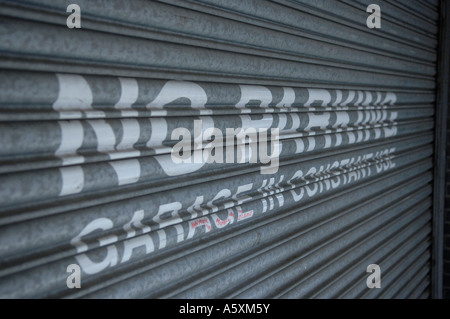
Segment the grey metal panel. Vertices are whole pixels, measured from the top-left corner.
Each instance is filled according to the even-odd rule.
[[[263,241],[262,236],[283,236],[284,234],[291,235],[286,239],[288,240],[292,237],[296,237],[303,232],[295,231],[295,228],[300,228],[308,227],[308,224],[304,222],[300,223],[299,220],[307,220],[313,218],[311,228],[314,228],[314,220],[320,221],[327,217],[332,219],[335,212],[339,210],[340,207],[346,207],[348,204],[348,196],[353,193],[355,197],[364,193],[370,196],[371,193],[367,194],[368,188],[375,188],[373,184],[360,190],[351,191],[341,196],[339,201],[335,198],[330,199],[336,209],[331,210],[329,203],[313,206],[308,209],[308,211],[301,214],[297,214],[290,212],[290,216],[281,224],[279,226],[283,231],[276,232],[273,225],[278,225],[278,223],[271,225],[269,223],[265,223],[265,227],[259,232],[253,231],[248,231],[235,240],[229,242],[227,241],[222,241],[221,246],[215,248],[219,251],[222,252],[221,257],[218,261],[223,267],[229,264],[232,260],[224,259],[227,255],[222,255],[228,251],[225,249],[231,245],[247,245],[252,243],[251,238]],[[198,258],[192,257],[183,258],[178,261],[179,267],[177,270],[166,275],[166,277],[172,278],[177,277],[183,280],[186,276],[186,270],[183,271],[183,267],[187,264],[196,263],[195,268],[199,269],[202,264],[210,262],[207,258],[209,252],[202,250],[197,255]],[[138,283],[142,283],[148,280],[147,284],[152,285],[157,285],[158,280],[165,271],[164,267],[159,267],[157,268],[137,277],[129,284],[128,288],[134,287]],[[231,264],[229,269],[215,269],[211,267],[207,267],[213,272],[208,276],[201,272],[200,280],[204,278],[207,281],[216,278],[216,275],[221,274],[234,272],[239,272],[239,265]],[[262,249],[258,247],[254,247],[253,254],[249,256],[250,251],[245,252],[245,257],[243,257],[244,253],[235,262],[238,264],[247,259],[247,256],[251,257],[255,254],[259,254]],[[120,285],[128,284],[126,282],[120,282],[114,292],[120,297],[123,293],[127,292],[131,294],[132,292]],[[278,240],[269,241],[275,246],[281,242]],[[219,287],[212,285],[208,285],[208,289],[216,289]],[[221,284],[225,285],[230,285],[229,281],[221,281]],[[316,242],[312,241],[308,242],[311,246],[315,246]],[[180,285],[177,281],[175,286],[180,287]],[[273,260],[267,260],[267,262],[277,262]],[[250,282],[253,282],[255,279],[251,277]],[[380,182],[377,187],[382,187]],[[236,277],[233,276],[228,276],[232,279]],[[161,288],[165,289],[166,288],[163,284]],[[293,227],[294,231],[289,232]],[[325,232],[322,236],[327,236]],[[252,267],[248,271],[252,272]],[[286,229],[290,225],[290,229]],[[175,263],[173,267],[177,267]],[[239,280],[236,284],[240,284]],[[258,263],[254,262],[256,266]],[[232,290],[235,291],[236,287]],[[106,292],[105,295],[110,293]],[[303,245],[298,249],[301,249]],[[178,274],[178,271],[182,273]]]
[[[395,6],[395,3],[392,4],[388,1],[380,1],[378,3],[382,9],[383,20],[387,20],[391,23],[426,34],[430,37],[436,39],[436,35],[429,31],[436,27],[437,22],[436,18],[431,18],[426,16],[422,14],[419,14],[415,11],[406,11]],[[345,2],[349,5],[360,9],[365,8],[371,3],[366,0],[351,1],[343,0]],[[436,9],[434,7],[433,12],[435,16]],[[384,30],[388,32],[393,32],[388,30]],[[394,1],[397,3],[399,1]]]
[[[0,1],[0,298],[417,298],[430,296],[431,212],[434,128],[435,128],[437,16],[436,8],[429,4],[418,5],[427,18],[407,3],[381,2],[387,17],[378,33],[365,27],[365,1],[78,1],[82,9],[82,30],[66,29],[66,1]],[[179,140],[171,136],[175,129],[183,126],[190,134],[189,142],[199,142],[203,152],[211,147],[211,137],[190,138],[210,127],[225,132],[227,128],[279,129],[279,168],[270,174],[262,174],[261,163],[209,162],[175,164],[171,158],[172,148]],[[367,264],[377,263],[382,267],[382,289],[370,289],[366,286]],[[79,263],[82,271],[82,289],[68,289],[66,266]],[[233,141],[233,150],[252,148],[248,141]],[[198,129],[194,121],[203,121]]]
[[[400,42],[421,48],[436,48],[437,42],[433,35],[427,32],[420,34],[425,30],[429,30],[437,27],[432,25],[427,21],[419,20],[410,15],[405,15],[402,19],[416,24],[410,27],[398,21],[399,13],[394,11],[388,4],[381,1],[377,3],[382,9],[383,26],[379,31],[378,36],[382,36],[395,41]],[[353,1],[346,2],[350,6],[343,6],[339,2],[321,1],[274,0],[275,2],[312,14],[319,15],[319,16],[346,26],[365,32],[367,27],[366,24],[367,14],[363,14],[371,1],[364,1],[360,6],[352,7]],[[309,6],[315,9],[310,9],[305,6],[305,2]],[[422,26],[422,30],[416,28]]]
[[[364,70],[303,62],[293,62],[285,60],[231,53],[224,51],[192,47],[178,44],[162,43],[157,41],[107,34],[93,31],[89,34],[82,32],[73,33],[70,29],[61,29],[61,36],[71,39],[69,43],[63,42],[53,36],[56,31],[54,27],[42,23],[22,21],[16,19],[2,18],[2,29],[8,31],[0,36],[0,49],[6,57],[0,63],[0,67],[20,67],[12,57],[27,60],[31,58],[41,60],[47,63],[56,63],[60,65],[56,71],[64,73],[66,61],[71,61],[75,65],[85,65],[99,68],[110,74],[112,68],[118,76],[133,76],[133,68],[157,72],[164,69],[171,73],[198,73],[219,74],[226,77],[272,78],[283,82],[292,81],[321,84],[330,81],[342,86],[358,84],[363,87],[379,88],[385,85],[401,89],[433,89],[435,84],[432,78],[399,74],[392,74],[372,69],[371,77],[367,77],[368,69]],[[41,46],[40,54],[35,53],[35,46]],[[426,56],[425,52],[413,52],[412,54]],[[101,61],[96,57],[102,56]]]
[[[346,259],[347,255],[344,255],[331,264],[325,266],[323,270],[321,269],[310,278],[299,282],[288,291],[284,292],[280,297],[295,297],[301,295],[305,295],[314,298],[336,298],[343,289],[358,277],[358,269],[363,269],[368,261],[358,260],[349,268],[348,263]],[[428,235],[430,231],[430,227],[424,227],[424,223],[429,223],[429,218],[421,223],[417,222],[411,223],[411,227],[405,227],[396,233],[391,232],[395,224],[391,224],[387,232],[388,236],[384,236],[384,231],[380,231],[369,237],[369,241],[374,246],[370,246],[373,250],[365,257],[368,259],[382,260],[384,253],[389,252],[388,258],[399,254],[399,252],[411,249],[423,241]],[[368,251],[363,251],[366,240],[361,243],[348,253],[354,255],[353,259],[363,255],[357,255]],[[361,278],[361,273],[358,278]]]
[[[394,43],[387,39],[373,42],[378,36],[358,30],[341,23],[340,18],[329,19],[325,19],[323,14],[318,13],[317,15],[307,14],[301,10],[292,10],[270,3],[261,6],[256,0],[243,2],[237,1],[231,1],[223,2],[219,0],[205,0],[203,1],[190,1],[194,7],[198,8],[197,3],[201,3],[211,7],[215,7],[224,9],[230,12],[241,14],[254,19],[263,19],[279,25],[300,31],[305,31],[308,33],[314,33],[330,39],[336,39],[342,42],[353,43],[357,43],[358,47],[366,47],[390,51],[391,44],[396,47],[403,47],[398,41]],[[417,58],[412,47],[411,46],[405,47],[405,55]],[[335,2],[329,2],[330,10],[338,8],[345,8],[347,6]],[[185,6],[185,1],[176,1],[177,4]],[[359,16],[367,16],[364,11],[360,11]],[[421,50],[425,53],[425,49],[422,46]]]
[[[210,285],[210,279],[204,286],[199,285],[180,296],[182,297],[191,297],[198,294],[204,297],[215,294],[211,291],[204,288],[211,287],[222,286],[234,281],[238,282],[242,285],[243,280],[249,287],[245,287],[245,290],[237,294],[233,291],[233,295],[242,298],[266,298],[272,296],[266,295],[267,291],[273,291],[277,292],[287,283],[297,283],[298,280],[307,276],[308,271],[314,270],[317,266],[324,264],[326,260],[341,253],[342,247],[353,247],[369,233],[376,230],[379,224],[385,221],[370,218],[366,222],[369,224],[364,227],[345,229],[342,225],[350,226],[352,222],[358,220],[352,215],[348,213],[343,221],[336,219],[322,227],[318,227],[313,231],[329,236],[338,229],[342,231],[341,235],[333,236],[331,240],[323,243],[320,239],[315,238],[308,240],[306,235],[290,239],[286,244],[286,249],[281,244],[269,252],[277,256],[268,257],[264,255],[247,262],[248,266],[240,264],[238,268],[242,269],[249,268],[248,272],[270,272],[270,274],[264,274],[264,276],[257,276],[257,281],[250,282],[243,279],[249,275],[243,271],[242,277],[225,272],[230,278],[225,278],[225,275],[219,276],[215,276],[216,285]],[[285,249],[291,250],[295,247],[298,249],[307,241],[315,242],[318,247],[308,250],[308,252],[303,254],[298,252],[295,253],[298,257],[292,260],[282,256],[280,253]],[[280,260],[290,260],[286,265],[280,264]],[[275,266],[270,267],[266,261],[275,262]],[[374,211],[370,210],[365,210],[369,216]],[[354,212],[359,217],[364,217],[360,212]],[[393,217],[391,213],[382,217]],[[300,287],[304,288],[303,282]]]
[[[438,17],[439,15],[438,10],[439,4],[437,4],[435,0],[433,2],[435,3],[435,7],[429,7],[427,1],[422,1],[418,0],[410,1],[405,0],[397,1],[389,0],[392,4],[397,6],[401,9],[416,15],[435,22],[438,25]]]

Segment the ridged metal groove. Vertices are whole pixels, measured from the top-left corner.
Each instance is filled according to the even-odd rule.
[[[297,9],[297,10],[316,15],[322,18],[328,18],[328,20],[339,23],[339,24],[348,26],[357,30],[361,30],[365,31],[364,18],[355,20],[355,17],[359,16],[362,10],[363,12],[369,3],[364,6],[360,6],[356,9],[346,7],[341,9],[340,7],[330,3],[327,5],[322,4],[322,6],[328,10],[321,10],[320,5],[312,3],[308,4],[313,6],[313,10],[306,10],[305,6],[294,0],[275,0],[274,2]],[[432,39],[433,36],[429,35],[422,36],[420,31],[406,28],[395,20],[390,19],[389,15],[390,9],[385,7],[384,3],[378,3],[388,15],[383,15],[384,28],[381,28],[383,33],[379,35],[395,41],[400,42],[423,49],[424,47],[428,47],[432,49],[436,47],[437,41]],[[409,32],[413,30],[413,34]]]
[[[277,296],[283,298],[290,298],[298,296],[301,293],[305,294],[305,289],[308,297],[312,298],[320,296],[323,297],[337,297],[331,293],[339,287],[348,282],[349,278],[344,276],[352,271],[356,271],[359,267],[364,265],[364,260],[359,260],[356,265],[348,269],[344,259],[347,255],[343,255],[339,261],[337,266],[341,267],[340,273],[334,269],[328,269],[335,264],[329,263],[324,270],[319,272],[312,277],[306,279],[312,281],[310,285],[306,282],[300,282],[293,287],[288,287],[289,291]],[[416,245],[426,237],[429,232],[429,228],[422,228],[429,219],[421,223],[414,223],[414,228],[406,228],[393,236],[390,229],[388,231],[389,236],[383,237],[383,231],[375,233],[376,237],[370,237],[378,240],[374,244],[378,244],[366,258],[379,260],[379,256],[385,251],[391,251],[400,244],[407,243],[412,247]],[[310,291],[315,285],[319,287],[314,294]],[[362,245],[358,245],[355,249],[362,250]],[[319,293],[327,291],[327,295],[323,296]],[[301,288],[306,284],[306,288]]]
[[[362,39],[362,31],[360,34],[353,29],[345,27],[333,28],[334,24],[332,21],[323,21],[324,19],[309,15],[307,20],[302,12],[285,9],[275,4],[268,4],[263,7],[258,6],[258,1],[250,1],[243,3],[236,2],[226,3],[216,0],[194,1],[190,1],[188,6],[185,1],[178,0],[174,3],[181,6],[201,10],[202,6],[206,7],[211,10],[217,10],[214,8],[219,8],[235,15],[237,14],[242,15],[246,18],[268,21],[274,26],[279,26],[300,32],[305,31],[312,35],[318,35],[326,37],[331,41],[338,39],[342,43],[349,45],[354,42],[358,43],[358,47],[370,47],[375,48],[374,43],[370,43],[371,34],[365,34],[365,40]],[[378,48],[389,50],[389,41],[384,42],[377,42],[381,45]],[[301,26],[296,22],[296,19],[303,19],[306,23]],[[323,23],[307,23],[314,19],[320,20]],[[347,35],[352,34],[353,41]],[[269,14],[272,10],[277,11],[273,14]],[[360,16],[367,17],[366,13]],[[329,5],[334,6],[334,2]],[[170,0],[166,2],[174,2]],[[257,14],[253,13],[257,10]],[[349,33],[344,32],[349,30]],[[414,54],[409,55],[414,57]],[[306,27],[302,28],[303,25]]]

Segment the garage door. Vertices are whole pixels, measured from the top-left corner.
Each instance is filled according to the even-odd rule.
[[[0,297],[9,298],[428,298],[431,290],[431,230],[438,1],[377,1],[382,17],[377,29],[377,8],[366,11],[371,1],[254,0],[240,1],[201,0],[125,1],[77,0],[77,6],[68,7],[71,1],[29,0],[0,2]]]

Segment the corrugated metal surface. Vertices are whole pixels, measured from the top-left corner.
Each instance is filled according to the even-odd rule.
[[[71,1],[30,0],[26,1],[0,1],[0,186],[0,297],[191,298],[425,298],[430,296],[430,262],[437,29],[437,1],[378,1],[382,11],[382,29],[367,29],[365,8],[372,1],[263,1],[177,1],[76,1],[81,8],[81,29],[66,28],[66,8]],[[225,133],[227,128],[279,128],[279,170],[264,175],[260,163],[219,163],[220,153],[209,153],[211,162],[175,164],[171,158],[172,147],[178,140],[171,135],[176,128],[187,128],[204,150],[214,146],[211,139],[202,140],[200,134],[213,127]],[[366,284],[368,264],[381,266],[382,289],[369,289]],[[82,289],[67,288],[67,265],[80,264]]]

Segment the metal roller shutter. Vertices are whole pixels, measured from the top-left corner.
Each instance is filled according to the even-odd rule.
[[[117,298],[426,298],[430,296],[433,160],[438,18],[438,1],[377,1],[382,10],[382,29],[366,28],[368,1],[257,0],[237,1],[205,0],[130,1],[108,0],[76,0],[81,9],[81,29],[68,29],[66,8],[72,1],[34,0],[0,1],[0,298],[56,297]],[[279,136],[269,135],[272,161],[252,163],[248,157],[253,146],[247,140],[235,139],[233,163],[220,163],[228,154],[212,144],[230,128],[279,129]],[[176,129],[184,127],[200,150],[201,162],[175,164],[170,153],[179,140]],[[66,282],[68,264],[81,266],[81,289],[69,289]],[[369,289],[366,283],[370,263],[381,268],[381,289]],[[238,151],[246,153],[243,163],[238,163]],[[265,171],[270,164],[275,171]],[[217,128],[212,139],[211,128]]]

